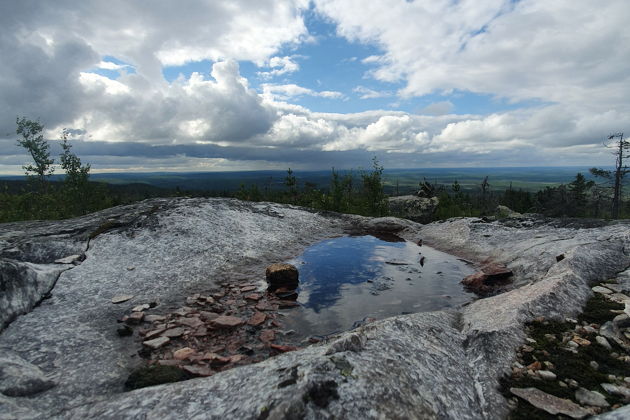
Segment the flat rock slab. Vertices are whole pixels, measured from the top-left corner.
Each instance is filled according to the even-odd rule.
[[[143,344],[144,345],[148,347],[153,349],[157,349],[162,347],[171,341],[168,337],[166,337],[162,336],[151,340],[144,341]]]
[[[535,407],[543,410],[553,415],[559,414],[563,414],[572,418],[581,419],[593,413],[581,407],[570,400],[560,398],[544,392],[535,388],[510,388],[511,393],[523,399],[531,404]]]
[[[111,299],[111,303],[116,304],[122,303],[127,301],[133,298],[135,296],[133,295],[119,295],[115,296]]]
[[[220,316],[210,321],[213,326],[220,328],[232,328],[237,327],[244,324],[246,322],[242,319],[237,317],[231,316]]]

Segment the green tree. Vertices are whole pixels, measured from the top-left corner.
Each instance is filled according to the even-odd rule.
[[[568,187],[570,196],[572,203],[568,212],[570,215],[581,216],[585,215],[587,204],[588,192],[594,185],[594,181],[586,181],[586,178],[581,173],[577,173],[575,180],[570,183]]]
[[[382,216],[388,213],[388,205],[387,198],[384,193],[383,187],[382,174],[384,169],[378,162],[377,158],[373,157],[373,167],[371,172],[362,172],[361,176],[363,184],[363,193],[368,215],[375,216]]]
[[[27,176],[38,180],[40,187],[44,189],[47,179],[54,171],[54,159],[50,158],[49,144],[42,136],[43,125],[36,121],[30,120],[25,117],[18,117],[16,121],[17,126],[16,133],[22,137],[17,139],[18,145],[26,149],[33,159],[34,164],[30,164],[22,166]]]
[[[290,196],[294,203],[297,198],[297,180],[291,168],[288,168],[287,172],[287,176],[285,177],[284,182],[285,185],[288,189]]]

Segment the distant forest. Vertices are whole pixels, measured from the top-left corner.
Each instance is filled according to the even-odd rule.
[[[258,171],[247,172],[192,174],[90,174],[90,164],[85,164],[73,153],[66,131],[61,136],[63,153],[59,157],[57,166],[42,135],[43,126],[35,121],[17,118],[18,144],[28,151],[34,162],[24,166],[26,177],[7,177],[0,181],[0,222],[41,219],[60,219],[74,217],[118,205],[155,197],[183,196],[194,197],[231,197],[252,201],[266,201],[298,205],[320,210],[375,216],[388,215],[388,197],[411,194],[427,198],[438,197],[439,204],[434,215],[435,220],[464,216],[494,216],[498,205],[502,205],[520,213],[535,213],[553,217],[630,218],[630,202],[623,193],[625,175],[630,171],[623,163],[630,145],[621,134],[609,136],[618,161],[613,168],[591,168],[583,173],[578,172],[567,182],[557,182],[567,178],[567,168],[533,168],[517,171],[504,168],[488,168],[486,176],[480,176],[480,170],[465,169],[451,170],[446,175],[443,170],[422,170],[430,177],[419,179],[419,170],[391,170],[387,175],[375,156],[369,169],[304,172],[300,177],[290,169],[285,173]],[[64,171],[64,175],[52,175],[59,166]]]

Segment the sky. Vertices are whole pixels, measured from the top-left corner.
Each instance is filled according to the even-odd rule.
[[[370,167],[373,156],[386,168],[613,165],[614,157],[601,143],[612,133],[630,131],[630,3],[626,0],[311,0],[188,0],[184,2],[160,0],[20,0],[0,0],[0,174],[19,174],[30,157],[16,143],[16,118],[22,116],[42,122],[53,154],[58,154],[61,130],[69,129],[74,152],[96,172],[219,171],[275,169],[313,169]]]

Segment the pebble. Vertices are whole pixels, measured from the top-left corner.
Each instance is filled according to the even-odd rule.
[[[557,377],[556,374],[550,371],[546,370],[540,370],[539,369],[538,374],[542,379],[551,381],[556,380]]]
[[[574,341],[570,340],[572,341],[568,341],[567,345],[569,348],[576,349],[579,347],[579,344]]]
[[[607,288],[600,286],[596,286],[592,288],[592,291],[597,293],[604,294],[612,294],[613,292],[613,291]]]
[[[604,347],[609,350],[613,349],[607,339],[603,337],[598,335],[595,339],[598,344]]]
[[[578,336],[574,336],[571,340],[581,346],[588,346],[592,343],[588,340]],[[570,340],[569,344],[571,342]]]
[[[111,299],[111,303],[116,304],[122,303],[127,301],[133,298],[135,296],[133,295],[117,295],[119,296],[115,296]]]
[[[576,380],[572,379],[569,379],[566,381],[569,387],[573,388],[577,388],[579,385],[579,384]]]
[[[211,322],[214,326],[222,328],[231,328],[239,326],[245,323],[244,322],[243,319],[236,317],[232,316],[228,316],[222,315],[212,320]]]
[[[152,349],[157,349],[167,344],[167,343],[171,340],[167,337],[162,336],[151,340],[144,341],[143,344],[144,345]]]
[[[576,400],[582,404],[591,406],[600,407],[609,407],[610,405],[602,394],[596,391],[590,391],[586,389],[581,387],[575,393]]]
[[[594,369],[594,370],[598,370],[599,369],[599,365],[596,361],[592,361],[590,362],[589,363],[590,367]]]
[[[184,360],[188,358],[190,356],[195,354],[196,353],[194,349],[188,347],[184,347],[174,352],[173,355],[174,359],[179,360]]]
[[[618,395],[623,397],[627,399],[630,399],[630,389],[626,387],[622,386],[617,386],[613,384],[607,383],[602,383],[601,386],[606,392],[612,395]]]

